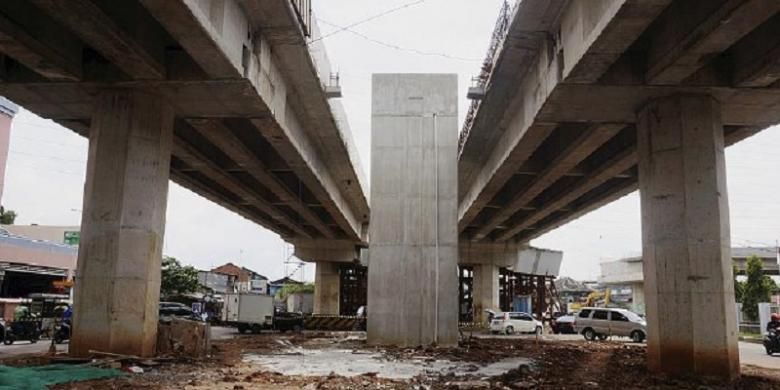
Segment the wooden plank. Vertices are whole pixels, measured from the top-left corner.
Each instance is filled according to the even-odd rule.
[[[176,137],[173,148],[173,154],[182,161],[217,183],[234,193],[248,203],[270,216],[281,225],[296,233],[296,235],[307,238],[313,237],[295,221],[272,205],[252,190],[248,188],[241,182],[222,170],[206,156],[182,139]]]
[[[669,85],[678,84],[704,66],[715,56],[720,54],[775,14],[780,11],[780,2],[776,0],[699,0],[697,1],[676,1],[664,12],[649,31],[651,44],[648,52],[647,81],[651,84]]]
[[[33,4],[44,11],[50,16],[77,34],[87,44],[96,50],[104,57],[116,65],[125,73],[135,79],[165,79],[165,69],[160,57],[164,54],[163,42],[157,42],[160,47],[156,58],[134,37],[115,22],[94,3],[88,0],[32,0]],[[142,19],[135,22],[142,23]]]
[[[587,176],[581,179],[578,184],[561,193],[546,203],[538,210],[532,213],[521,221],[516,225],[506,230],[497,237],[497,241],[505,241],[510,239],[519,233],[528,228],[552,213],[565,207],[570,203],[588,192],[620,174],[638,163],[638,155],[635,147],[623,151],[596,169]]]
[[[486,223],[479,228],[473,239],[482,240],[498,226],[513,215],[523,207],[528,205],[531,201],[562,177],[626,126],[622,124],[605,124],[592,126],[584,131],[565,148],[561,150],[557,158],[550,162],[528,187],[499,211]]]
[[[309,224],[319,231],[325,238],[334,238],[333,231],[323,223],[321,219],[307,207],[303,200],[291,192],[278,178],[271,174],[268,168],[235,135],[222,121],[210,119],[188,119],[188,123],[209,141],[220,149],[255,179],[266,187],[280,199],[282,203],[292,208]]]

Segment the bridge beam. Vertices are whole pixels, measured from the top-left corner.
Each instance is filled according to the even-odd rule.
[[[160,273],[173,133],[173,109],[163,99],[135,91],[104,91],[99,98],[91,124],[89,152],[81,229],[81,241],[78,257],[78,271],[74,300],[74,322],[70,353],[77,356],[89,356],[91,350],[139,356],[153,356],[156,351]]]
[[[737,345],[737,330],[730,250],[729,215],[726,182],[723,128],[719,103],[708,95],[677,95],[650,102],[638,115],[638,137],[639,177],[642,215],[643,247],[646,303],[648,323],[648,363],[650,370],[675,375],[701,375],[734,378],[739,375],[739,359]]]

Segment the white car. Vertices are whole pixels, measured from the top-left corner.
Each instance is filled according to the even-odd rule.
[[[533,318],[530,314],[521,312],[506,312],[497,314],[490,323],[490,331],[493,333],[498,333],[513,334],[517,332],[522,333],[532,333],[541,334],[543,330],[543,323]]]

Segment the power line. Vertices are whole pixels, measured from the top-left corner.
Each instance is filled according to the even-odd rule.
[[[42,155],[26,152],[11,149],[9,153],[23,155],[37,158],[41,158],[67,162],[82,164],[86,164],[86,161],[82,160],[68,159],[54,156],[50,156]]]
[[[318,18],[319,21],[328,25],[338,28],[342,28],[343,30],[353,34],[363,39],[388,48],[425,56],[436,56],[454,60],[472,62],[481,62],[482,60],[478,59],[453,56],[443,53],[423,51],[411,48],[402,47],[398,45],[385,42],[375,39],[358,32]]]
[[[357,26],[382,17],[395,12],[408,8],[421,3],[425,2],[427,0],[415,0],[417,1],[410,2],[395,8],[391,9],[354,23],[327,34],[320,36],[320,37],[309,42],[309,44],[317,42],[339,33],[350,29]]]

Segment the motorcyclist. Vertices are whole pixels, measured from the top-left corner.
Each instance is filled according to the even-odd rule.
[[[767,324],[766,328],[767,332],[773,331],[773,330],[777,332],[780,327],[780,314],[774,313],[771,316],[770,320]]]

